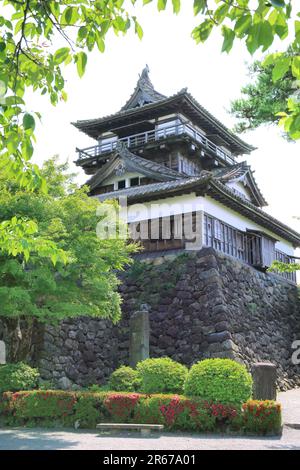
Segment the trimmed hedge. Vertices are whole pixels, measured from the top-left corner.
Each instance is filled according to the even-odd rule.
[[[30,390],[36,388],[38,384],[39,374],[38,370],[33,368],[26,364],[22,362],[18,363],[14,363],[10,364],[0,365],[0,393],[8,391]]]
[[[140,385],[141,381],[139,375],[137,371],[128,366],[121,366],[112,373],[109,379],[108,385],[110,390],[116,391],[129,392],[135,392],[139,390]]]
[[[188,374],[185,384],[185,394],[188,396],[197,396],[205,400],[211,400],[215,402],[220,402],[224,404],[233,404],[240,405],[250,399],[252,394],[252,377],[247,371],[246,367],[233,360],[227,359],[216,359],[201,360],[192,366]]]
[[[184,383],[186,379],[188,371],[187,367],[167,357],[160,358],[149,358],[138,363],[136,368],[141,381],[140,392],[152,394],[153,393],[183,393]]]
[[[59,426],[72,426],[76,423],[81,428],[95,428],[97,423],[106,422],[133,423],[154,423],[163,424],[167,430],[175,430],[205,432],[219,432],[228,430],[236,430],[259,434],[272,433],[279,433],[281,425],[281,407],[279,403],[268,401],[263,402],[249,401],[241,407],[206,401],[199,398],[189,398],[177,395],[144,395],[136,393],[105,393],[46,391],[27,391],[25,392],[8,392],[4,393],[0,402],[0,415],[2,424],[52,427]]]

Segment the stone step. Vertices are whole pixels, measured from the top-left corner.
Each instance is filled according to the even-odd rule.
[[[136,424],[130,423],[132,424],[116,423],[101,423],[96,425],[96,428],[102,430],[110,431],[125,430],[135,430],[140,431],[142,435],[150,435],[151,431],[161,431],[164,429],[164,425],[154,424]]]

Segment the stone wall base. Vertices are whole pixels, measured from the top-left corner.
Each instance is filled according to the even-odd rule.
[[[80,386],[104,383],[112,371],[120,365],[129,363],[130,327],[130,316],[144,303],[150,305],[150,357],[168,356],[189,366],[200,359],[219,357],[231,358],[246,364],[250,370],[252,363],[269,361],[277,365],[280,389],[285,389],[300,385],[300,367],[292,364],[292,342],[300,337],[300,315],[297,288],[275,275],[260,272],[232,258],[208,248],[200,251],[167,256],[144,257],[123,274],[120,290],[123,300],[123,316],[120,324],[114,325],[109,321],[84,317],[62,322],[59,327],[46,326],[33,354],[29,355],[33,363],[39,366],[44,379],[53,380],[56,384],[71,383]]]

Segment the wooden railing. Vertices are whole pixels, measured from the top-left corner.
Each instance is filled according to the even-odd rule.
[[[174,125],[160,129],[157,129],[132,135],[109,142],[104,142],[100,144],[83,149],[77,149],[79,155],[79,159],[83,159],[97,157],[114,151],[119,141],[124,142],[128,148],[132,148],[142,146],[148,143],[155,142],[175,136],[184,135],[191,137],[196,142],[201,144],[203,148],[206,148],[215,154],[215,156],[230,164],[236,164],[235,159],[211,141],[201,133],[188,124],[180,124],[178,125]]]

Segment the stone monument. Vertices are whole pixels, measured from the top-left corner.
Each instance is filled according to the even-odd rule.
[[[145,359],[149,358],[149,339],[150,335],[149,316],[149,306],[146,304],[142,304],[139,310],[133,313],[130,319],[130,342],[129,361],[131,367],[135,367],[138,362]]]
[[[0,340],[0,365],[2,364],[6,364],[6,346],[4,342],[5,341]]]

